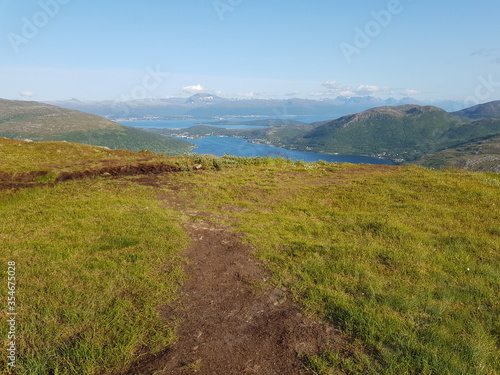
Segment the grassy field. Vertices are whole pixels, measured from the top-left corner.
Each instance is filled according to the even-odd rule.
[[[16,140],[0,138],[0,171],[14,174],[36,171],[46,171],[54,174],[62,172],[75,171],[91,168],[101,167],[109,163],[110,160],[114,160],[119,163],[124,164],[138,161],[141,158],[138,153],[125,150],[112,150],[80,144],[61,142],[27,142]],[[167,160],[161,155],[154,155],[154,160]],[[153,155],[144,153],[143,157],[150,157]]]
[[[174,337],[172,325],[160,319],[157,307],[176,298],[176,291],[183,279],[182,262],[177,253],[185,246],[187,237],[180,228],[173,212],[160,206],[149,189],[125,182],[95,180],[62,183],[54,187],[33,188],[18,192],[1,192],[0,199],[1,243],[0,260],[3,276],[9,260],[17,262],[18,364],[19,374],[97,374],[123,368],[143,352],[156,352],[169,344]],[[3,354],[0,358],[0,368],[6,370],[6,359]],[[7,338],[5,331],[6,325],[2,325],[2,340]],[[5,310],[0,311],[1,321],[6,321]]]
[[[161,350],[176,337],[172,324],[161,320],[157,309],[177,297],[176,291],[183,280],[183,262],[178,253],[187,245],[187,235],[180,226],[184,215],[156,199],[159,193],[173,193],[191,209],[216,214],[220,222],[243,234],[272,273],[272,283],[290,290],[294,298],[310,315],[324,318],[340,329],[350,343],[348,348],[303,359],[306,366],[316,374],[500,374],[500,175],[453,170],[437,172],[414,166],[396,167],[317,163],[312,164],[267,158],[219,158],[194,155],[167,159],[186,171],[159,176],[162,187],[147,187],[138,183],[140,176],[115,179],[92,178],[15,191],[0,191],[0,248],[1,275],[5,277],[7,261],[17,261],[19,325],[19,364],[23,374],[102,374],[126,368],[140,354]],[[14,166],[14,156],[0,166],[11,173],[47,167],[43,163],[70,169],[86,167],[71,162],[70,149],[53,150],[54,143],[36,152],[44,163],[26,157]],[[80,156],[91,163],[103,163],[102,149],[83,146]],[[135,163],[145,155],[125,152],[123,159]],[[204,171],[189,171],[194,163],[202,163]],[[1,341],[5,342],[7,325],[0,325]],[[1,356],[0,368],[6,368],[5,356]],[[19,150],[33,145],[22,143]],[[120,159],[117,150],[111,157]],[[6,319],[3,307],[0,320]]]
[[[500,178],[495,174],[477,174],[458,171],[436,172],[413,166],[396,168],[284,163],[211,172],[194,176],[187,174],[174,176],[191,186],[186,193],[206,210],[238,218],[237,230],[247,234],[247,240],[258,249],[258,255],[274,273],[274,283],[291,289],[295,297],[311,314],[326,318],[354,338],[351,351],[323,354],[307,359],[308,367],[319,374],[495,374],[500,372],[500,303],[498,299],[500,288]]]

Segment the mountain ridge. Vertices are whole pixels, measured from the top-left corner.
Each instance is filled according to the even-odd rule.
[[[471,119],[451,113],[434,106],[403,105],[395,107],[382,107],[343,117],[319,126],[299,137],[292,139],[290,143],[321,152],[357,153],[387,157],[395,161],[406,162],[413,161],[424,155],[480,138],[489,136],[500,135],[500,120],[494,119]]]
[[[141,99],[125,101],[78,101],[72,100],[47,102],[47,103],[95,114],[114,120],[137,119],[149,119],[168,120],[176,117],[199,118],[212,118],[234,116],[250,116],[275,117],[298,116],[318,116],[335,118],[376,107],[402,105],[408,104],[423,105],[431,104],[439,106],[442,104],[447,110],[455,110],[464,106],[457,102],[450,102],[424,103],[415,99],[407,97],[400,99],[389,98],[383,99],[370,96],[360,97],[344,97],[317,99],[319,100],[297,98],[281,99],[230,99],[207,93],[199,93],[187,98],[173,98]]]
[[[500,119],[500,100],[494,101],[478,105],[455,112],[455,114],[465,117],[473,119],[478,119],[493,118]]]
[[[121,148],[136,151],[147,149],[158,153],[177,154],[188,151],[193,147],[188,142],[170,138],[156,136],[141,130],[121,125],[96,115],[43,103],[30,101],[16,101],[0,99],[0,136],[15,139],[37,141],[68,141],[117,149]]]

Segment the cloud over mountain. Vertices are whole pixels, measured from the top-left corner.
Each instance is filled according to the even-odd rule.
[[[186,86],[181,89],[181,90],[183,93],[192,94],[196,94],[201,93],[206,91],[206,89],[203,85],[199,84],[191,86]]]
[[[321,84],[326,90],[316,93],[315,96],[342,96],[346,97],[363,96],[406,96],[419,94],[419,91],[412,89],[382,87],[374,85],[360,85],[356,87],[335,81],[328,81]]]

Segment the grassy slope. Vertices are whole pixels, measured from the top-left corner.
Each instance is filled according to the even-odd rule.
[[[101,117],[74,110],[70,110],[37,102],[4,100],[0,99],[0,132],[5,133],[12,132],[27,137],[36,137],[40,138],[77,131],[90,131],[102,129],[116,130],[121,128],[121,125],[105,119]]]
[[[164,181],[199,211],[211,211],[227,218],[227,224],[245,233],[274,275],[273,282],[290,288],[295,298],[312,314],[327,318],[354,339],[348,351],[322,354],[306,360],[309,367],[321,374],[493,374],[499,372],[500,305],[497,297],[500,286],[500,214],[500,180],[497,174],[456,171],[436,172],[417,167],[391,167],[293,163],[283,160],[198,157],[172,159],[172,163],[188,165],[200,161],[208,171],[167,174]],[[179,228],[180,215],[157,203],[153,190],[134,183],[135,177],[108,180],[90,179],[14,192],[0,192],[1,264],[13,259],[18,262],[18,298],[23,320],[20,326],[21,365],[30,373],[90,374],[125,367],[140,350],[158,350],[173,339],[172,327],[159,319],[156,308],[174,298],[176,289],[183,276],[178,251],[186,244],[186,236]],[[99,163],[103,149],[65,144],[54,154],[53,144],[36,152],[53,165],[59,162],[66,168],[85,168],[69,164],[71,147],[82,147],[79,158]],[[42,167],[29,157],[9,170],[31,170]],[[33,144],[19,143],[17,155]],[[129,162],[135,159],[130,152],[124,156]],[[104,150],[119,159],[119,152]],[[2,340],[7,326],[0,326]]]
[[[104,146],[113,149],[123,149],[135,151],[147,150],[168,155],[177,155],[185,153],[192,149],[193,145],[185,141],[156,135],[137,129],[130,127],[123,127],[116,130],[97,130],[89,132],[74,132],[47,137],[42,140],[47,141],[61,141],[61,140],[99,146]]]
[[[197,175],[175,175],[176,179],[192,184],[186,194],[200,206],[219,215],[227,215],[228,206],[238,220],[237,230],[244,232],[274,274],[274,282],[289,288],[310,313],[324,317],[355,338],[350,351],[327,353],[309,359],[308,365],[319,374],[372,374],[494,374],[500,371],[498,339],[500,335],[500,305],[497,297],[500,284],[500,229],[499,225],[500,180],[496,174],[476,174],[456,171],[435,172],[411,166],[398,168],[338,166],[284,163],[276,166],[269,165]]]
[[[486,103],[475,106],[456,112],[455,114],[466,117],[474,119],[482,119],[495,118],[500,119],[500,101],[494,101],[492,102]]]
[[[173,155],[185,153],[192,148],[189,143],[181,140],[156,136],[138,129],[123,126],[95,115],[36,102],[0,100],[0,136],[17,139],[30,139],[36,141],[68,141],[107,147],[115,149],[127,149],[135,151],[146,150]]]
[[[500,173],[500,136],[490,137],[485,139],[468,142],[459,146],[426,155],[420,159],[416,161],[418,164],[433,168],[457,168],[475,171],[492,171]]]
[[[58,172],[79,170],[87,168],[103,166],[111,160],[124,164],[133,162],[138,160],[140,154],[125,150],[110,150],[103,148],[80,144],[64,142],[28,142],[3,138],[0,138],[0,171],[11,173],[21,173],[33,171],[47,171],[47,173],[58,173]],[[147,153],[142,153],[143,158],[154,156],[154,160],[166,160],[166,156],[155,155]]]
[[[36,188],[14,193],[3,193],[0,197],[1,242],[0,261],[4,265],[13,260],[17,262],[18,350],[18,367],[22,374],[85,374],[108,373],[112,370],[121,368],[136,358],[140,351],[156,352],[170,343],[175,338],[172,326],[161,320],[156,307],[172,300],[182,279],[182,268],[177,255],[187,240],[172,212],[160,206],[149,189],[123,182],[88,180],[61,184],[51,188]],[[0,368],[5,369],[5,355],[0,358]],[[2,340],[7,337],[2,325]],[[2,321],[6,319],[2,310]]]
[[[12,183],[21,182],[25,184],[31,184],[53,182],[63,173],[72,173],[80,171],[105,171],[127,166],[145,167],[164,164],[168,165],[174,163],[175,167],[190,168],[192,163],[185,164],[184,159],[177,160],[162,154],[155,154],[148,151],[136,152],[125,150],[114,150],[82,144],[65,142],[29,142],[0,138],[0,183]]]
[[[173,212],[160,205],[151,189],[122,180],[87,179],[51,186],[47,185],[20,191],[0,190],[0,262],[4,265],[13,260],[17,261],[18,351],[18,368],[22,374],[86,374],[107,373],[127,366],[141,352],[155,352],[169,344],[174,338],[173,326],[159,318],[158,306],[176,298],[176,291],[183,279],[182,262],[177,253],[186,245],[187,238]],[[107,150],[85,145],[66,143],[29,143],[12,140],[0,139],[0,170],[16,176],[29,171],[46,171],[53,174],[99,167],[111,163],[120,165],[141,163],[145,159],[164,161],[167,156],[118,150]],[[0,330],[3,344],[7,336],[3,324]],[[3,355],[0,359],[0,369],[7,369]],[[4,308],[0,313],[1,320],[6,319]]]

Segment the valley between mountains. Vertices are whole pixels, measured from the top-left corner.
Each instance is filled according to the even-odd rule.
[[[200,124],[186,129],[140,129],[121,125],[95,115],[36,102],[0,100],[0,136],[22,140],[75,142],[107,147],[113,149],[148,150],[169,155],[187,154],[195,146],[187,141],[191,138],[201,138],[209,136],[244,138],[253,143],[277,146],[288,150],[307,151],[322,154],[359,155],[387,159],[399,164],[412,163],[438,169],[451,167],[479,171],[500,171],[499,147],[500,127],[500,101],[486,103],[456,112],[449,112],[434,106],[409,104],[377,107],[325,121],[309,123],[273,115],[271,109],[275,102],[236,102],[205,96],[196,95],[179,105],[177,118],[197,119],[192,113],[193,107],[207,110],[209,120],[205,117],[199,119]],[[239,106],[237,125],[245,124],[254,126],[258,129],[227,129],[216,126],[232,121],[214,121],[220,117],[213,114],[223,113],[228,105]],[[312,102],[310,107],[293,107],[303,113],[324,113],[327,108],[346,111],[349,107],[334,107],[322,102]],[[153,110],[150,103],[127,103],[141,113]],[[112,108],[103,103],[103,107],[94,105],[88,108],[97,113],[113,113]],[[154,109],[160,113],[168,113],[172,106],[164,104]],[[254,120],[266,116],[272,119]],[[170,138],[174,135],[185,139]],[[64,105],[76,104],[63,102]]]

